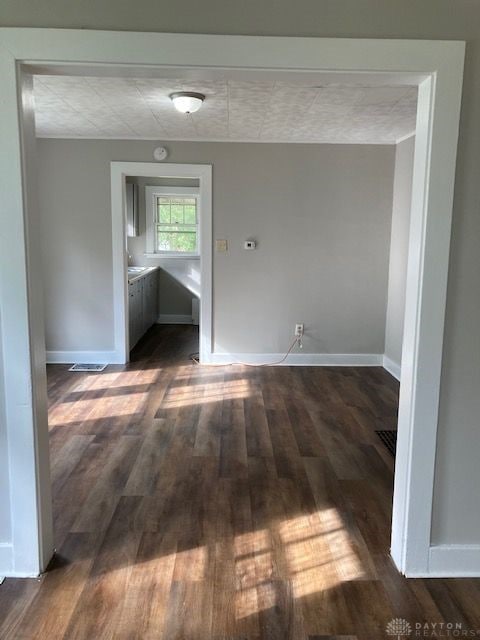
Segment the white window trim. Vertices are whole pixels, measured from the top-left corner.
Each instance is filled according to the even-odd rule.
[[[152,186],[145,186],[145,207],[146,229],[146,252],[148,256],[171,258],[199,258],[201,221],[200,198],[200,192],[199,187]],[[182,252],[156,251],[154,214],[155,208],[155,198],[160,195],[177,196],[195,196],[197,200],[197,252]]]

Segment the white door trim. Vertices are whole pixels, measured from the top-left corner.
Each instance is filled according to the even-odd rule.
[[[7,433],[16,444],[15,458],[32,462],[34,470],[24,463],[15,475],[10,468],[11,498],[24,522],[13,538],[15,565],[19,574],[23,566],[41,571],[49,557],[38,542],[51,538],[51,521],[41,515],[47,490],[45,469],[49,464],[36,446],[44,422],[37,422],[38,361],[41,348],[30,339],[38,310],[28,288],[29,276],[38,266],[28,252],[26,240],[35,210],[23,191],[29,177],[23,165],[26,131],[21,100],[21,63],[42,65],[53,73],[62,65],[82,73],[81,65],[96,69],[123,65],[131,71],[134,65],[257,71],[380,73],[404,83],[407,76],[420,84],[415,154],[404,345],[402,359],[400,409],[392,533],[392,554],[397,567],[408,575],[429,575],[432,504],[449,248],[465,43],[451,41],[223,36],[75,30],[1,28],[0,33],[0,75],[3,79],[0,100],[0,129],[2,152],[0,163],[0,225],[9,232],[2,235],[0,251],[5,268],[0,269],[1,316],[4,368],[8,373],[4,386]],[[31,536],[23,541],[26,529]]]
[[[126,223],[125,206],[126,198],[125,177],[130,176],[134,177],[199,179],[200,239],[200,263],[201,285],[200,316],[200,339],[199,350],[201,363],[211,361],[212,343],[212,166],[205,164],[126,162],[116,161],[110,163],[111,169],[112,250],[113,258],[114,345],[117,362],[129,362],[128,309],[128,285],[126,277],[128,258],[126,232]]]

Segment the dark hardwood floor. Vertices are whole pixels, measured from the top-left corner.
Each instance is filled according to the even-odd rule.
[[[101,374],[68,373],[66,366],[49,366],[51,456],[57,553],[48,572],[38,580],[6,580],[0,587],[0,636],[1,640],[61,639],[189,640],[318,639],[367,640],[387,638],[386,625],[393,618],[404,618],[410,622],[459,622],[467,629],[480,629],[480,580],[407,580],[399,575],[388,556],[394,462],[374,430],[396,428],[398,384],[381,368],[203,367],[192,364],[187,356],[199,348],[196,327],[154,327],[141,342],[127,367],[110,366]]]

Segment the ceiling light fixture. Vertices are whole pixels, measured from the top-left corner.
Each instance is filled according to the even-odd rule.
[[[198,111],[202,105],[205,98],[204,94],[193,92],[178,92],[176,93],[172,93],[170,96],[175,108],[181,113],[188,114]]]

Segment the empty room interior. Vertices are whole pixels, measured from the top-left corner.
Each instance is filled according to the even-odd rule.
[[[394,478],[405,457],[395,459],[405,315],[409,257],[418,96],[417,77],[392,75],[184,69],[107,72],[68,68],[56,74],[48,66],[33,73],[38,247],[43,300],[50,464],[55,554],[39,579],[7,577],[0,587],[0,637],[7,639],[55,638],[271,639],[364,639],[410,636],[414,622],[474,626],[479,584],[470,578],[448,587],[446,580],[405,579],[390,556]],[[441,523],[434,521],[432,532],[440,538]]]

